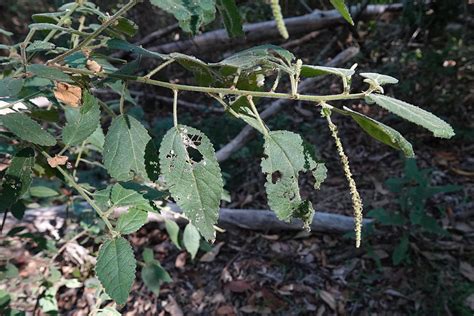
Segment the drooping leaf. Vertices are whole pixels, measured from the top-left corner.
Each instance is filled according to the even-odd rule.
[[[334,75],[341,77],[350,78],[356,72],[352,69],[340,68],[320,66],[308,65],[302,65],[300,74],[302,77],[306,77],[308,78],[318,76],[331,74]]]
[[[117,229],[120,233],[125,234],[129,234],[134,232],[141,228],[146,222],[148,218],[148,212],[140,207],[135,207],[128,209],[128,211],[122,214],[119,218],[117,224]]]
[[[19,94],[22,88],[24,83],[24,79],[19,79],[8,77],[7,78],[1,79],[0,82],[0,97],[11,97],[9,98],[15,97]]]
[[[135,278],[136,261],[133,252],[132,248],[127,240],[122,237],[107,240],[100,248],[96,266],[96,273],[98,278],[105,289],[105,292],[114,300],[119,304],[124,304],[127,300],[130,291]]]
[[[192,258],[193,259],[194,259],[199,249],[200,241],[200,234],[196,227],[192,224],[188,223],[184,230],[183,237],[183,243],[185,248],[190,254]]]
[[[165,219],[165,226],[168,234],[171,240],[175,246],[179,249],[181,249],[181,247],[179,243],[179,227],[177,223],[171,220]]]
[[[44,78],[55,81],[66,82],[70,83],[74,81],[70,78],[70,77],[61,71],[55,68],[50,67],[40,64],[32,64],[27,67],[27,71],[30,72],[39,77]]]
[[[35,154],[32,148],[27,147],[17,152],[13,157],[8,168],[5,173],[2,183],[2,189],[0,192],[0,211],[3,211],[11,206],[24,194],[28,191],[32,180],[32,169],[34,165],[35,158]]]
[[[168,273],[161,265],[158,261],[154,259],[153,251],[146,247],[142,254],[145,265],[141,272],[142,279],[149,290],[153,292],[155,295],[159,295],[160,288],[163,283],[167,282],[168,283],[173,281]]]
[[[371,94],[366,97],[369,103],[374,103],[399,116],[411,122],[421,126],[431,131],[436,137],[445,138],[450,138],[455,135],[452,127],[447,123],[433,114],[418,107],[400,100],[383,95],[377,94]]]
[[[175,128],[171,128],[163,138],[160,149],[160,168],[173,198],[189,219],[206,239],[212,240],[216,237],[213,225],[217,222],[220,200],[223,190],[223,182],[220,170],[212,144],[204,134],[197,130],[187,126],[180,125]]]
[[[150,0],[151,3],[159,7],[165,11],[173,15],[178,21],[180,26],[185,32],[196,33],[202,25],[205,25],[213,21],[215,17],[215,0],[202,0],[198,1],[176,0]]]
[[[243,36],[244,34],[242,26],[242,20],[237,7],[235,0],[217,0],[216,2],[217,8],[221,15],[224,22],[225,27],[229,36],[232,37],[236,37]]]
[[[344,107],[345,112],[352,117],[364,131],[374,138],[385,144],[402,151],[407,158],[413,158],[415,155],[412,146],[399,132],[388,126],[371,118],[359,113],[352,110],[346,107]]]
[[[99,126],[100,120],[100,108],[97,99],[86,90],[83,97],[83,104],[80,109],[68,108],[67,111],[69,111],[68,122],[63,129],[62,134],[63,141],[66,146],[72,146],[80,144],[95,132]]]
[[[139,121],[132,117],[127,115],[120,115],[114,119],[105,138],[103,154],[104,160],[104,165],[110,175],[118,180],[126,180],[130,178],[132,171],[146,177],[145,162],[144,156],[146,145],[151,139],[147,131]]]
[[[49,133],[43,129],[38,123],[33,120],[27,115],[23,113],[11,113],[6,115],[0,116],[0,123],[4,125],[5,127],[22,140],[30,142],[38,145],[47,146],[54,146],[56,143],[56,139]]]
[[[361,76],[368,79],[372,80],[378,84],[378,85],[391,84],[396,84],[398,83],[398,79],[395,78],[390,76],[376,73],[360,73]]]
[[[343,0],[330,0],[330,2],[333,6],[341,15],[346,21],[352,25],[354,25],[354,23],[352,19],[349,11]]]
[[[294,217],[302,220],[306,228],[309,228],[313,218],[314,212],[311,202],[302,200],[298,183],[299,173],[310,171],[316,178],[316,182],[315,187],[319,187],[320,183],[324,180],[325,172],[320,172],[325,168],[323,164],[316,162],[303,145],[303,141],[299,135],[288,131],[273,131],[265,136],[264,153],[266,157],[261,162],[262,170],[266,175],[266,184],[265,184],[269,205],[280,220],[289,221]]]

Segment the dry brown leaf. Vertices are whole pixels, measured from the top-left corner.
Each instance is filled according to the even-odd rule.
[[[55,167],[62,165],[60,166],[65,165],[68,160],[68,157],[66,156],[60,156],[56,155],[56,156],[48,158],[47,161],[49,165],[53,168],[57,168]]]
[[[242,280],[235,280],[230,282],[225,286],[231,291],[237,293],[242,293],[252,288],[251,284],[246,281]]]
[[[95,61],[90,59],[88,59],[86,63],[86,68],[94,72],[101,72],[102,70],[102,66]]]
[[[220,242],[214,246],[212,250],[206,253],[200,258],[200,262],[213,262],[218,254],[219,254],[221,248],[224,244],[224,242]]]
[[[184,316],[184,314],[182,310],[176,301],[173,297],[169,295],[167,304],[164,307],[165,311],[166,311],[172,316]]]
[[[459,269],[461,274],[465,277],[472,282],[474,282],[474,268],[472,265],[467,262],[461,261]]]
[[[333,310],[336,310],[336,300],[333,295],[329,292],[327,291],[321,290],[319,294],[321,299]]]
[[[183,268],[186,264],[186,258],[187,256],[186,252],[181,252],[176,258],[175,263],[175,267],[178,268]]]
[[[236,314],[232,305],[223,305],[216,310],[216,314],[222,316],[232,316],[236,315]]]
[[[54,91],[54,94],[57,100],[65,104],[73,107],[77,107],[80,105],[82,96],[82,89],[78,86],[73,85],[66,83],[60,82],[56,82],[56,87]]]

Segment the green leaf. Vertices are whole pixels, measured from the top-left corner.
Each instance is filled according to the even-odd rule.
[[[392,255],[392,261],[394,265],[397,265],[401,263],[407,256],[408,251],[409,247],[409,239],[408,235],[404,234],[399,243],[396,247]]]
[[[108,41],[107,42],[107,47],[111,49],[115,49],[124,50],[137,55],[145,57],[157,58],[159,59],[166,60],[170,58],[166,55],[150,51],[143,48],[127,42],[128,41],[117,39],[112,39]]]
[[[200,236],[199,232],[195,226],[190,223],[188,223],[184,230],[183,237],[183,243],[185,248],[191,255],[192,259],[194,259],[199,249],[200,241]]]
[[[402,151],[407,158],[413,158],[415,155],[412,146],[399,132],[392,128],[384,124],[364,115],[354,111],[346,107],[344,107],[345,112],[353,118],[364,131],[372,137],[381,142],[394,148]]]
[[[83,94],[83,106],[79,109],[81,110],[69,107],[66,109],[74,115],[69,115],[68,122],[65,126],[62,132],[63,141],[66,146],[72,146],[80,144],[96,131],[100,123],[100,108],[97,99],[87,91]]]
[[[214,149],[210,141],[202,132],[188,126],[180,125],[175,128],[171,128],[163,138],[160,149],[160,168],[173,198],[188,218],[197,228],[204,238],[211,240],[215,240],[215,233],[213,225],[217,222],[220,200],[223,190],[223,182],[219,165],[216,159]]]
[[[148,216],[148,212],[138,207],[129,208],[128,211],[120,216],[117,223],[117,229],[120,233],[125,234],[129,234],[135,232],[143,226],[147,222]]]
[[[170,276],[166,270],[162,267],[158,261],[154,260],[154,262],[146,264],[143,268],[141,272],[141,276],[144,283],[149,290],[158,296],[159,294],[161,285],[165,282],[169,283],[173,281]]]
[[[47,146],[54,146],[56,143],[56,139],[49,133],[43,129],[38,123],[33,120],[27,115],[23,113],[11,113],[6,115],[0,116],[0,122],[9,130],[14,134],[21,139],[38,145]]]
[[[248,100],[246,96],[240,96],[229,106],[233,111],[238,114],[240,119],[241,119],[264,135],[265,131],[261,125],[258,119],[252,110]]]
[[[44,65],[40,64],[32,64],[27,67],[27,71],[30,72],[39,77],[48,79],[54,81],[69,82],[73,82],[73,80],[67,75],[61,71],[55,68],[48,67]]]
[[[390,84],[396,84],[399,82],[396,78],[386,75],[375,73],[360,73],[361,76],[370,80],[372,80],[379,85]]]
[[[395,114],[411,122],[421,126],[431,131],[436,137],[445,138],[450,138],[455,135],[452,127],[447,123],[431,113],[411,104],[384,95],[374,94],[370,94],[365,98],[370,102],[374,102],[378,105]]]
[[[151,139],[147,131],[139,121],[132,117],[127,115],[120,115],[114,119],[105,138],[103,154],[104,165],[110,175],[118,180],[126,180],[130,178],[132,171],[139,175],[146,176],[145,163],[144,157],[146,145]]]
[[[47,198],[57,196],[60,194],[55,190],[45,186],[34,186],[30,188],[30,195],[34,197],[43,198]]]
[[[13,33],[5,30],[6,29],[0,28],[0,34],[4,35],[9,37],[13,35]]]
[[[229,36],[234,37],[244,36],[242,25],[242,20],[237,7],[235,0],[217,0],[216,5],[223,19],[225,27]]]
[[[111,26],[111,30],[116,31],[117,31],[124,34],[128,37],[132,37],[137,33],[138,29],[138,27],[136,23],[126,18],[122,17],[120,17],[117,21],[116,23]]]
[[[167,219],[165,219],[165,226],[168,234],[171,240],[175,246],[179,249],[181,249],[181,247],[179,243],[179,227],[177,223],[171,220]]]
[[[330,2],[333,6],[341,15],[344,19],[352,25],[354,25],[354,23],[352,19],[349,11],[343,0],[330,0]]]
[[[149,248],[144,248],[144,249],[142,253],[143,261],[146,263],[151,263],[155,262],[153,250]]]
[[[406,221],[404,217],[401,214],[393,212],[380,208],[369,211],[367,214],[368,217],[370,217],[374,218],[383,225],[396,226],[402,226],[404,225]]]
[[[23,79],[19,79],[8,77],[7,78],[1,79],[0,82],[0,97],[11,97],[9,98],[15,97],[18,95],[23,87],[24,81]]]
[[[41,120],[49,122],[58,122],[59,120],[59,112],[57,109],[53,108],[48,110],[46,109],[35,109],[31,111],[31,117],[37,119],[37,120]]]
[[[201,26],[209,23],[215,19],[215,0],[202,0],[198,1],[178,0],[150,0],[151,3],[159,7],[168,13],[173,14],[178,21],[180,26],[185,32],[189,32],[195,34]]]
[[[32,180],[32,170],[35,160],[35,154],[33,148],[24,148],[15,154],[12,159],[10,165],[5,173],[2,183],[2,190],[0,193],[0,211],[3,211],[11,206],[24,194],[28,191]]]
[[[132,183],[118,183],[107,187],[106,189],[98,191],[94,194],[94,199],[101,208],[105,210],[111,207],[132,206],[145,210],[153,210],[152,204],[154,200],[161,198],[161,193],[153,189]]]
[[[96,266],[96,273],[98,278],[105,289],[105,292],[114,300],[119,304],[125,304],[135,278],[136,262],[132,248],[128,241],[122,237],[107,240],[100,248]]]
[[[95,147],[95,149],[102,153],[103,149],[103,148],[105,140],[105,136],[103,132],[102,127],[99,125],[95,131],[87,138],[86,142],[90,144]]]
[[[307,78],[319,76],[332,74],[341,77],[350,78],[356,72],[352,69],[339,68],[331,67],[320,66],[308,65],[302,65],[300,75],[303,77],[307,77]]]
[[[299,218],[303,221],[304,227],[309,228],[313,218],[314,212],[311,202],[302,200],[298,183],[299,173],[310,171],[316,179],[315,187],[318,187],[325,177],[325,169],[324,165],[315,161],[311,154],[303,145],[303,141],[299,135],[288,131],[272,131],[265,137],[264,152],[265,157],[261,161],[262,170],[266,175],[266,182],[265,186],[269,205],[280,220],[289,221],[294,217]]]
[[[26,51],[29,53],[42,51],[46,51],[53,50],[56,46],[52,43],[36,40],[27,47]]]
[[[114,308],[109,306],[106,307],[102,309],[97,312],[96,316],[119,316],[123,315]]]

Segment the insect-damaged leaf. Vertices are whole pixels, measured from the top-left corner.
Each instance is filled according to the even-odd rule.
[[[159,7],[168,13],[173,14],[178,21],[180,26],[185,32],[189,32],[195,34],[201,26],[209,23],[214,20],[216,8],[215,7],[215,0],[202,0],[198,1],[176,0],[150,0],[151,3]]]
[[[445,138],[450,138],[455,135],[452,127],[447,123],[433,114],[413,105],[400,100],[383,95],[377,94],[371,94],[366,97],[367,101],[371,103],[375,103],[380,106],[393,113],[411,122],[421,126],[431,131],[436,137]]]
[[[163,138],[160,149],[160,168],[172,196],[188,218],[197,228],[204,238],[211,240],[215,240],[215,233],[213,225],[217,222],[219,206],[223,190],[223,182],[219,165],[216,159],[214,148],[209,140],[202,132],[187,126],[179,125],[178,127],[170,129]]]
[[[0,123],[2,124],[14,134],[21,139],[38,145],[47,146],[54,146],[56,143],[56,139],[49,133],[43,129],[38,123],[33,120],[27,115],[23,113],[11,113],[6,115],[0,116]]]
[[[127,115],[120,115],[114,119],[105,138],[103,154],[104,158],[104,165],[110,175],[118,180],[128,180],[131,176],[131,171],[146,177],[145,160],[144,156],[146,147],[151,138],[147,131],[139,121],[132,117]]]
[[[31,148],[24,148],[15,154],[12,159],[10,165],[5,173],[0,194],[0,211],[10,207],[14,203],[28,190],[32,180],[31,174],[35,159],[34,156],[34,150]]]
[[[384,124],[364,115],[357,112],[353,111],[346,107],[344,109],[348,115],[349,115],[358,123],[361,128],[371,136],[381,142],[394,148],[402,151],[407,158],[413,158],[415,155],[412,146],[399,132],[392,128]]]
[[[315,178],[315,186],[317,189],[325,178],[326,169],[323,163],[319,163],[315,161],[307,146],[303,146],[303,140],[299,135],[288,131],[272,131],[265,137],[264,152],[265,157],[261,162],[262,170],[266,175],[267,182],[265,184],[269,205],[280,220],[289,221],[294,217],[298,218],[302,220],[305,228],[309,228],[314,214],[311,202],[302,200],[298,183],[299,173],[310,171]]]
[[[82,107],[79,109],[68,108],[66,117],[68,121],[63,130],[62,135],[64,143],[68,146],[80,144],[96,131],[99,125],[100,119],[100,110],[97,99],[88,92],[84,92],[84,98]]]
[[[131,247],[128,241],[122,237],[108,240],[100,247],[97,260],[96,271],[97,276],[104,287],[107,294],[120,305],[126,303],[132,285],[135,278],[136,261]]]

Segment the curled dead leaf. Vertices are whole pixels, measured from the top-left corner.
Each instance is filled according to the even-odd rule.
[[[68,159],[68,157],[66,156],[60,156],[56,155],[56,156],[48,158],[47,161],[49,165],[53,168],[55,168],[60,165],[65,165]]]
[[[55,86],[54,94],[57,100],[67,105],[74,107],[78,107],[80,104],[82,96],[82,89],[78,86],[73,85],[66,83],[60,82],[56,82],[56,88]]]
[[[102,70],[102,66],[95,61],[90,59],[88,59],[86,63],[86,68],[94,72],[101,72]]]

